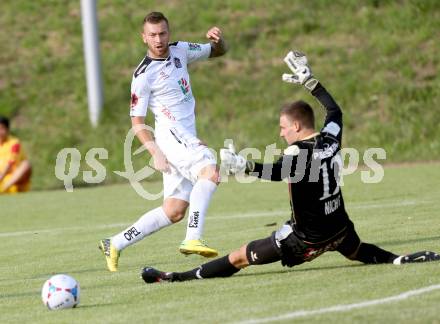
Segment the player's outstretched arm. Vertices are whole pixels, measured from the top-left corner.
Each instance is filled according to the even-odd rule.
[[[331,95],[327,91],[318,81],[318,83],[315,88],[311,93],[321,104],[325,108],[327,112],[326,117],[324,124],[324,130],[329,124],[333,123],[337,124],[340,130],[342,130],[343,121],[342,118],[342,111]],[[338,134],[339,138],[341,133],[339,130]]]
[[[210,40],[211,46],[211,51],[210,58],[214,57],[218,57],[224,55],[228,50],[228,46],[223,37],[223,34],[220,28],[216,27],[213,27],[207,31],[206,37]]]
[[[251,167],[252,162],[247,160],[243,157],[235,152],[235,148],[233,144],[229,144],[229,147],[227,148],[220,149],[221,166],[225,171],[229,175],[238,174],[248,172]]]
[[[342,112],[339,106],[332,97],[317,79],[313,75],[306,56],[302,53],[298,51],[290,51],[283,60],[294,74],[282,74],[282,80],[289,83],[300,84],[304,86],[325,108],[327,112],[324,128],[332,122],[337,124],[337,129],[339,126],[338,136],[341,136],[342,122]]]
[[[263,179],[271,181],[280,181],[291,175],[291,166],[297,165],[291,161],[286,161],[286,156],[281,157],[277,162],[264,164],[247,160],[243,157],[235,152],[234,146],[230,144],[229,148],[225,148],[220,150],[221,165],[228,175],[231,174],[240,174],[245,173]]]

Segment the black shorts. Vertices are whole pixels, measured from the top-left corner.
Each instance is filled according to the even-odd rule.
[[[338,233],[326,240],[318,243],[307,242],[307,241],[299,237],[293,230],[289,223],[286,224],[277,231],[272,233],[270,240],[274,249],[276,250],[280,257],[283,266],[287,266],[290,267],[311,261],[324,253],[328,251],[337,251],[347,257],[353,254],[358,248],[361,242],[355,230],[352,222],[348,220],[347,226]]]

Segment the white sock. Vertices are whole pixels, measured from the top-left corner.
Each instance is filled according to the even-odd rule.
[[[213,194],[217,189],[217,185],[213,182],[207,179],[199,179],[195,184],[191,192],[190,198],[189,213],[188,219],[186,236],[185,240],[193,240],[200,239],[203,233],[204,221],[205,217],[211,198]]]
[[[393,264],[396,265],[400,265],[402,264],[401,261],[404,256],[399,256],[393,260]]]
[[[145,237],[159,230],[164,227],[171,225],[172,223],[165,213],[162,207],[157,208],[152,210],[143,215],[139,220],[120,233],[112,237],[111,241],[115,248],[119,251],[141,240]]]

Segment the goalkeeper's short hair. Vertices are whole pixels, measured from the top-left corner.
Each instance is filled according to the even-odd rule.
[[[309,104],[304,101],[300,100],[292,103],[286,104],[282,107],[280,111],[280,115],[285,115],[292,121],[296,121],[300,122],[303,127],[314,129],[315,119],[313,110]]]

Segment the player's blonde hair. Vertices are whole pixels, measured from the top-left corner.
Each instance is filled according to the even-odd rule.
[[[149,13],[144,17],[143,21],[143,25],[144,27],[145,23],[157,24],[161,22],[161,21],[165,21],[167,25],[168,29],[169,28],[169,24],[168,20],[163,13],[154,11]]]

